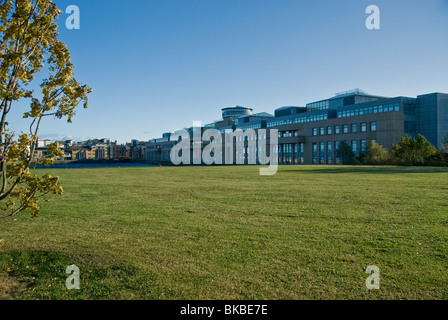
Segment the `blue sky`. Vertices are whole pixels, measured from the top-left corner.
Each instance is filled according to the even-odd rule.
[[[387,96],[412,96],[432,92],[448,92],[448,0],[312,0],[67,0],[59,0],[55,3],[64,11],[67,6],[73,4],[79,7],[81,15],[81,30],[69,30],[65,28],[65,19],[70,15],[63,13],[60,19],[60,39],[67,44],[71,53],[77,79],[93,88],[88,109],[80,109],[70,125],[60,120],[46,119],[40,132],[40,137],[55,139],[69,137],[80,139],[108,137],[121,143],[134,139],[145,140],[161,136],[163,132],[191,126],[193,121],[211,122],[220,118],[220,109],[227,106],[240,105],[251,107],[257,112],[273,112],[275,108],[287,105],[302,106],[309,102],[330,97],[338,92],[358,87],[370,93]],[[366,7],[373,4],[381,9],[381,30],[369,30],[365,27]]]

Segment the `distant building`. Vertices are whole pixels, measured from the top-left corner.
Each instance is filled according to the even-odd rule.
[[[48,146],[52,143],[51,140],[45,139],[43,140],[37,139],[36,148],[35,146],[34,153],[34,158],[36,159],[40,159],[49,157],[53,157],[52,156],[48,151]],[[65,157],[66,153],[65,148],[65,144],[59,142],[59,146]],[[58,156],[57,160],[63,160],[63,158]]]
[[[90,139],[86,141],[77,142],[73,140],[57,141],[61,149],[64,153],[64,158],[58,158],[58,160],[105,160],[110,159],[111,149],[110,139]],[[50,140],[38,140],[37,146],[35,150],[35,157],[38,158],[52,156],[47,152],[48,145],[52,143]]]
[[[75,146],[71,148],[72,158],[72,160],[96,160],[95,153],[96,150],[89,146]]]
[[[128,148],[129,146],[129,151],[131,160],[136,161],[145,161],[146,159],[146,148],[149,142],[145,142],[136,140],[132,140],[130,144],[127,144]]]
[[[130,150],[129,146],[125,145],[118,145],[116,140],[112,145],[111,143],[110,150],[111,160],[121,161],[126,160],[130,160]]]
[[[172,147],[177,143],[174,141],[170,141],[171,133],[164,133],[162,138],[155,139],[149,140],[146,149],[146,160],[150,162],[157,163],[170,163],[170,154]]]
[[[51,140],[47,139],[41,140],[42,139],[37,139],[37,148],[45,148],[49,145],[51,144]]]

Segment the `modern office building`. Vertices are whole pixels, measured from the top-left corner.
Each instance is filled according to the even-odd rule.
[[[443,142],[448,131],[448,94],[440,93],[433,93],[420,95],[415,98],[399,96],[390,98],[368,94],[359,89],[355,89],[337,94],[331,98],[309,103],[304,107],[292,106],[277,108],[273,115],[264,112],[260,113],[253,113],[253,109],[240,106],[222,108],[222,120],[205,125],[202,130],[213,128],[223,133],[239,129],[244,130],[253,129],[256,133],[245,137],[245,149],[240,151],[235,150],[235,157],[243,157],[244,163],[248,163],[248,142],[252,140],[259,141],[262,137],[257,134],[259,129],[278,129],[278,148],[274,151],[279,164],[339,164],[340,160],[336,157],[336,151],[341,141],[346,141],[351,147],[356,156],[366,151],[367,142],[372,140],[389,149],[405,135],[415,136],[420,133],[425,136],[431,144],[439,148]],[[147,160],[153,162],[170,163],[169,155],[171,149],[176,143],[167,132],[162,138],[150,140],[147,149]],[[191,133],[194,128],[189,128]]]

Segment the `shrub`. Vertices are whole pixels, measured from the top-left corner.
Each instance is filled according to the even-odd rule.
[[[372,165],[382,165],[391,164],[391,156],[388,150],[377,143],[373,141],[369,141],[367,145],[367,148],[366,153],[363,159],[363,164]]]
[[[436,166],[440,167],[447,166],[448,162],[447,163],[448,157],[448,153],[445,153],[439,150],[437,150],[434,154],[427,158],[427,165],[432,166]]]
[[[401,138],[400,142],[392,147],[392,155],[398,164],[408,166],[420,166],[427,165],[428,159],[432,157],[437,151],[437,150],[434,146],[430,144],[424,136],[419,133],[416,138],[412,138],[411,136],[407,135]]]

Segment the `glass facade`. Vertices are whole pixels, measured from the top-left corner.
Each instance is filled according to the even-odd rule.
[[[235,107],[226,108],[222,109],[222,116],[223,118],[232,117],[239,117],[247,115],[252,115],[252,109],[239,106],[235,106]]]
[[[400,103],[392,103],[394,104],[380,105],[369,107],[365,107],[348,110],[344,110],[338,111],[337,116],[338,118],[342,118],[363,115],[378,113],[387,112],[397,111],[401,111]]]
[[[327,109],[329,108],[329,100],[324,100],[322,101],[321,101],[310,103],[306,105],[307,111],[311,111]]]
[[[287,119],[278,119],[268,120],[266,126],[268,128],[274,127],[282,125],[292,124],[303,123],[315,122],[319,121],[328,120],[328,114],[319,114],[317,115],[301,116],[297,115],[291,116]]]

